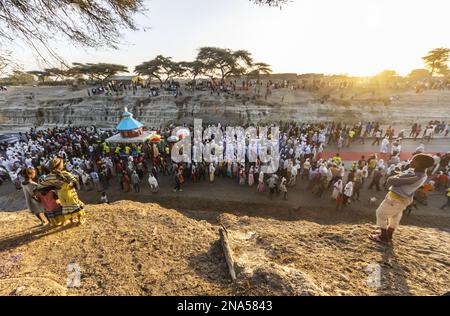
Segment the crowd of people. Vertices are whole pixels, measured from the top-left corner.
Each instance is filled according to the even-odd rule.
[[[279,196],[284,199],[288,199],[288,191],[295,187],[299,180],[308,181],[307,190],[321,198],[326,194],[335,201],[337,210],[350,203],[360,200],[360,193],[363,188],[380,190],[387,189],[391,184],[389,178],[409,169],[411,160],[400,160],[402,138],[407,136],[404,130],[397,133],[390,126],[383,131],[379,123],[371,122],[354,124],[330,123],[285,123],[278,124],[280,130],[278,142],[280,154],[278,171],[270,174],[263,172],[263,164],[259,159],[254,162],[247,160],[252,145],[247,141],[245,151],[247,159],[240,161],[229,159],[222,160],[175,163],[170,156],[173,144],[167,141],[173,126],[160,128],[161,140],[139,144],[110,144],[104,140],[114,135],[115,130],[100,130],[94,127],[73,127],[55,128],[39,131],[35,129],[20,135],[20,141],[7,148],[5,155],[0,157],[0,164],[7,170],[17,190],[23,190],[29,208],[43,224],[48,222],[53,225],[65,225],[71,222],[82,224],[85,213],[83,203],[78,199],[77,190],[89,191],[94,189],[101,194],[101,203],[110,202],[106,193],[112,181],[117,181],[124,193],[132,191],[139,193],[145,181],[153,193],[158,192],[161,177],[173,177],[173,192],[180,192],[187,181],[193,184],[204,181],[215,182],[216,176],[234,180],[237,185],[253,187],[260,194],[267,192],[270,199]],[[445,193],[448,200],[441,208],[450,207],[449,186],[449,154],[435,154],[433,158],[433,165],[428,168],[426,181],[418,188],[414,199],[405,207],[410,210],[418,204],[426,204],[429,190]],[[374,154],[345,165],[338,151],[332,158],[324,159],[323,152],[327,146],[335,146],[339,149],[349,147],[356,143],[363,143],[370,137],[375,140],[371,144],[380,146]],[[216,151],[236,155],[237,148],[230,147],[225,131],[227,126],[219,126],[224,136],[220,139],[212,137],[203,141],[202,147],[209,143]],[[449,126],[442,122],[429,122],[427,130],[432,128],[433,134],[448,135]],[[422,144],[416,149],[416,153],[425,152]],[[414,124],[411,133],[417,129],[418,124]],[[191,133],[193,127],[185,126]]]

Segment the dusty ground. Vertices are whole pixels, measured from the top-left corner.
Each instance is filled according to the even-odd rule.
[[[165,208],[157,204],[122,201],[107,205],[88,205],[88,221],[84,226],[54,229],[36,227],[36,219],[27,212],[0,212],[0,295],[240,295],[441,295],[449,291],[450,230],[445,228],[433,228],[405,225],[398,230],[393,250],[371,243],[366,236],[376,228],[364,218],[351,219],[344,215],[340,219],[330,216],[317,220],[307,212],[299,211],[283,218],[276,218],[267,209],[263,217],[247,216],[247,212],[239,210],[237,204],[229,204],[230,212],[189,211],[189,206],[195,207],[195,200],[184,200],[184,210]],[[235,258],[238,280],[235,284],[231,283],[219,241],[218,226],[220,222],[228,229]],[[66,283],[70,272],[65,271],[70,263],[76,263],[81,269],[81,288],[67,288]],[[368,267],[378,264],[381,272],[381,287],[374,288],[368,286]]]

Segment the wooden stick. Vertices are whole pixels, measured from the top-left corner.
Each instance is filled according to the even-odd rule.
[[[232,251],[229,245],[228,238],[228,233],[225,227],[222,226],[219,230],[220,235],[220,239],[222,244],[223,249],[228,268],[233,282],[236,280],[236,274],[234,268],[234,262],[232,256]]]

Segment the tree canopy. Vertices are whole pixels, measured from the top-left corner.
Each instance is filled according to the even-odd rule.
[[[102,63],[88,63],[84,64],[80,63],[74,63],[72,69],[67,72],[71,74],[75,76],[75,74],[88,76],[91,79],[97,80],[104,81],[118,73],[129,72],[126,66],[114,64]]]
[[[374,76],[379,80],[384,81],[388,81],[392,80],[393,77],[397,76],[397,75],[396,71],[392,70],[385,70]]]
[[[426,69],[414,69],[408,74],[408,78],[414,80],[422,80],[430,77],[430,71],[429,71]]]
[[[258,62],[253,64],[248,75],[253,76],[257,76],[255,77],[259,78],[261,74],[271,74],[272,72],[272,70],[269,64],[261,62]]]
[[[73,43],[88,47],[116,47],[119,41],[121,31],[127,29],[137,29],[133,19],[136,13],[144,10],[142,0],[32,0],[0,0],[0,47],[5,47],[14,41],[21,41],[25,43],[42,57],[48,53],[53,56],[58,56],[52,48],[52,44],[57,38],[68,39]]]
[[[204,63],[198,60],[196,60],[192,62],[180,62],[179,65],[183,70],[183,74],[193,80],[195,80],[197,77],[205,72],[205,67]]]
[[[37,77],[39,81],[41,81],[43,83],[45,82],[46,78],[50,76],[50,73],[44,70],[45,71],[36,70],[32,70],[34,71],[28,71],[27,73],[29,74]]]
[[[201,47],[196,60],[204,64],[204,74],[205,74],[211,77],[219,77],[222,81],[231,75],[241,75],[246,73],[248,69],[253,65],[253,61],[251,53],[245,50],[240,50],[232,51],[231,49],[227,49],[215,47]]]
[[[153,59],[142,63],[136,66],[134,72],[140,75],[146,76],[157,79],[163,87],[167,82],[168,80],[180,75],[183,73],[183,69],[179,63],[173,61],[171,57],[166,57],[162,55],[158,55]]]
[[[428,54],[422,58],[426,66],[430,71],[431,77],[436,72],[442,75],[446,75],[449,73],[449,69],[448,64],[450,56],[450,49],[441,47],[442,48],[436,48],[428,52]]]
[[[3,84],[19,85],[28,84],[34,82],[34,78],[32,74],[18,70],[14,70],[9,76],[0,79],[0,82]]]

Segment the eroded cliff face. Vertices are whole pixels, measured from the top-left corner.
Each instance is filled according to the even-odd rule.
[[[194,118],[200,118],[206,123],[238,124],[249,123],[264,123],[295,120],[308,121],[323,121],[340,120],[348,122],[375,120],[385,123],[397,123],[408,124],[413,121],[425,122],[431,120],[450,121],[450,91],[429,91],[419,94],[412,92],[401,93],[386,106],[380,101],[360,98],[341,104],[331,101],[323,102],[316,96],[306,91],[282,89],[274,90],[267,100],[252,98],[251,94],[240,92],[238,96],[232,95],[212,95],[208,92],[197,92],[193,95],[188,93],[178,97],[168,96],[148,97],[144,91],[139,91],[135,97],[130,93],[122,97],[88,96],[87,89],[73,91],[66,87],[11,87],[8,91],[0,93],[0,124],[3,129],[22,127],[62,125],[71,123],[75,125],[96,125],[100,127],[112,127],[119,121],[123,108],[127,107],[133,114],[149,128],[156,128],[167,123],[192,123]]]

